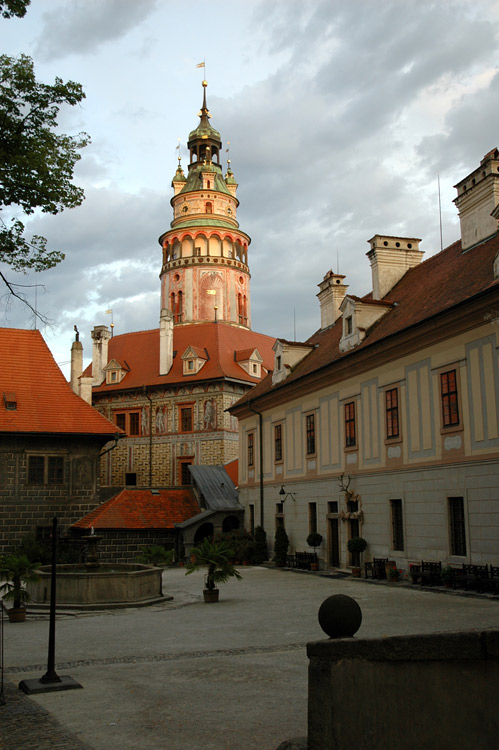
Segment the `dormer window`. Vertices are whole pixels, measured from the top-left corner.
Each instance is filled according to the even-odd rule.
[[[17,410],[17,397],[15,392],[8,392],[3,394],[5,409],[9,411],[13,411]]]
[[[235,360],[240,367],[250,376],[256,378],[261,378],[262,374],[262,370],[263,360],[257,349],[239,350],[235,352]]]
[[[125,377],[129,369],[126,363],[122,364],[113,358],[106,366],[104,369],[106,381],[106,385],[112,385],[120,383]]]
[[[351,315],[345,319],[345,334],[347,335],[351,335],[353,331],[353,319]]]
[[[206,350],[198,347],[189,346],[181,357],[183,364],[183,375],[193,375],[199,372],[209,358]]]

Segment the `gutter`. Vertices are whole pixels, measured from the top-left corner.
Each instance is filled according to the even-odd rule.
[[[144,396],[148,399],[149,403],[149,488],[153,487],[152,486],[152,440],[153,436],[152,432],[153,422],[153,403],[152,398],[148,395],[147,391],[147,387],[145,384],[143,387],[143,392]]]

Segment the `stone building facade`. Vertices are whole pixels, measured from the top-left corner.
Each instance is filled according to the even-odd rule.
[[[53,517],[57,515],[60,528],[66,529],[81,516],[94,509],[99,504],[99,466],[102,447],[122,432],[72,392],[39,332],[23,330],[0,328],[0,347],[2,362],[0,369],[0,485],[0,552],[12,551],[27,533],[42,534],[51,527]]]
[[[403,570],[423,559],[451,564],[499,564],[499,326],[499,152],[496,148],[485,156],[476,170],[455,186],[463,238],[423,263],[418,239],[377,235],[369,241],[368,257],[372,267],[373,291],[361,298],[349,293],[344,276],[329,271],[319,285],[321,328],[304,343],[276,341],[274,372],[230,409],[240,422],[239,497],[249,516],[260,521],[271,538],[277,525],[284,523],[293,551],[306,549],[307,534],[316,530],[324,538],[318,552],[323,566],[344,568],[354,564],[346,542],[359,534],[368,542],[365,560],[374,556],[393,559]]]

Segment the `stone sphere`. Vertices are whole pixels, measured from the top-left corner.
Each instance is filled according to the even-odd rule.
[[[360,627],[362,620],[362,613],[359,604],[352,598],[345,595],[340,594],[333,595],[324,600],[319,609],[318,615],[319,623],[323,631],[331,638],[350,637],[354,635]]]

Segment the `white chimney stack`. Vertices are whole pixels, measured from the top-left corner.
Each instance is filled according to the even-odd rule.
[[[160,351],[159,374],[164,375],[168,374],[173,364],[173,313],[164,307],[161,311],[160,320],[160,328],[159,332],[160,338]]]
[[[321,330],[331,326],[341,315],[340,307],[349,286],[344,284],[345,275],[335,274],[331,270],[326,273],[323,280],[319,285],[320,292],[316,295],[319,299],[321,316]]]
[[[382,300],[400,280],[409,269],[419,265],[424,254],[419,248],[420,238],[405,238],[397,237],[376,235],[368,241],[372,248],[367,254],[371,264],[372,273],[373,295],[373,300]]]
[[[499,150],[495,148],[483,157],[478,168],[454,186],[458,194],[454,201],[459,212],[461,231],[461,247],[465,250],[495,235],[498,229],[498,220],[495,210],[499,203]]]
[[[104,367],[108,364],[108,344],[111,334],[106,325],[95,326],[91,332],[91,336],[93,341],[92,376],[92,384],[95,386],[101,385],[105,379]]]

